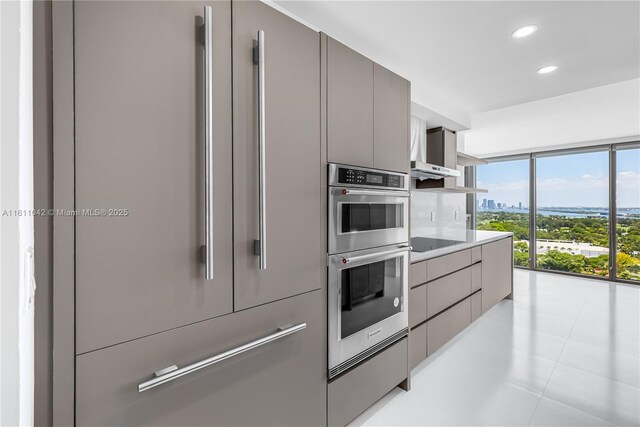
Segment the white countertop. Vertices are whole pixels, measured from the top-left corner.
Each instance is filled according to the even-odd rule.
[[[451,231],[425,235],[416,235],[411,237],[424,237],[460,241],[461,243],[425,252],[411,252],[410,257],[411,264],[417,262],[459,251],[512,236],[513,233],[509,232],[486,231],[480,230],[467,230]]]

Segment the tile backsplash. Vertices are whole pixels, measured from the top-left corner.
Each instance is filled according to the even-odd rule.
[[[438,234],[452,230],[463,230],[467,228],[466,217],[466,194],[456,193],[432,192],[419,190],[415,190],[415,182],[412,182],[411,215],[411,236],[426,236],[438,233]]]

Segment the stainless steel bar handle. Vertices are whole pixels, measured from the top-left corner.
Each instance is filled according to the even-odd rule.
[[[260,258],[259,268],[265,271],[267,267],[266,238],[266,151],[265,90],[265,34],[263,30],[259,30],[257,34],[257,50],[258,82],[258,140],[259,162],[259,241],[257,251]]]
[[[213,10],[212,6],[204,6],[204,57],[205,79],[204,86],[205,98],[204,107],[205,117],[204,122],[205,130],[204,134],[205,152],[205,256],[206,279],[211,281],[214,277],[214,207],[213,186],[214,182],[213,165],[213,51]]]
[[[381,256],[393,254],[403,252],[409,251],[413,248],[410,246],[403,246],[396,249],[384,251],[379,252],[371,254],[358,256],[354,257],[342,257],[342,264],[349,264],[355,262],[369,259],[374,258]]]
[[[295,325],[288,325],[280,327],[277,332],[263,337],[240,346],[200,361],[180,368],[174,365],[156,372],[153,379],[138,384],[138,392],[144,392],[160,385],[200,370],[235,356],[277,340],[306,328],[307,323],[300,323]]]
[[[349,189],[345,189],[341,190],[343,195],[357,195],[380,196],[405,197],[411,197],[411,193],[404,191],[387,191],[369,190]]]

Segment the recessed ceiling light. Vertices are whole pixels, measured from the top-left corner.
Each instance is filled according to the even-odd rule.
[[[558,68],[558,66],[554,65],[550,65],[542,67],[538,70],[537,71],[538,74],[545,74],[553,72],[557,70]]]
[[[528,25],[519,28],[512,32],[512,37],[517,39],[526,37],[531,35],[537,31],[538,27],[534,25]]]

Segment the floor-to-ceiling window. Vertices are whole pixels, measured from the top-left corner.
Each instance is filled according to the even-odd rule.
[[[594,152],[544,155],[536,157],[536,266],[541,269],[605,276],[609,275],[609,150]]]
[[[616,156],[616,229],[616,274],[618,278],[636,281],[640,281],[640,148],[630,148],[626,149],[619,149],[614,152]]]
[[[476,197],[476,228],[482,230],[509,231],[514,233],[514,265],[524,267],[529,267],[529,246],[530,234],[529,211],[529,159],[526,157],[492,162],[486,165],[477,166],[476,173],[476,187],[487,189],[488,193],[478,193]]]
[[[489,164],[475,167],[475,186],[488,189],[488,193],[476,194],[475,217],[476,228],[482,230],[510,231],[514,233],[514,264],[521,267],[585,275],[640,284],[640,142],[585,148],[553,151],[490,159]]]

